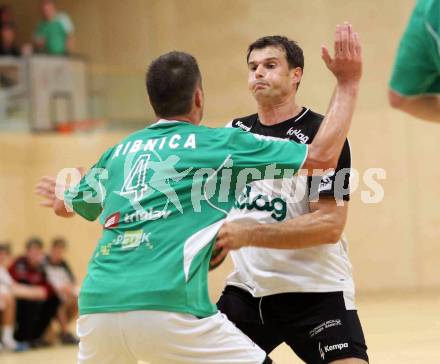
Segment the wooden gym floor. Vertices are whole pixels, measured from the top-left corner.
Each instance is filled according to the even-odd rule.
[[[361,320],[363,324],[369,350],[370,362],[374,364],[440,364],[440,293],[423,294],[383,295],[372,295],[358,298],[357,303]],[[53,364],[76,363],[76,347],[59,347],[16,354],[12,353],[0,353],[0,364]],[[277,364],[288,364],[302,363],[291,352],[288,347],[281,346],[273,352],[271,356]]]

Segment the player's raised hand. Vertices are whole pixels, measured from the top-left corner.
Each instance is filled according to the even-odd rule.
[[[56,179],[51,176],[42,176],[35,187],[35,193],[45,199],[39,205],[46,207],[53,208],[56,200]]]
[[[334,45],[334,57],[331,56],[328,49],[324,46],[322,46],[322,57],[327,67],[335,76],[339,83],[349,83],[351,82],[358,83],[362,75],[362,49],[358,33],[354,32],[351,24],[345,22],[344,24],[336,26]]]
[[[39,205],[53,209],[55,213],[59,216],[64,217],[71,217],[75,215],[75,213],[69,209],[67,209],[64,203],[63,197],[66,187],[65,182],[58,181],[55,177],[49,176],[42,176],[38,182],[35,188],[35,193],[45,199]],[[78,183],[79,179],[83,173],[83,168],[79,167],[80,168],[76,168],[77,172],[77,177],[78,181],[70,181],[74,184]]]

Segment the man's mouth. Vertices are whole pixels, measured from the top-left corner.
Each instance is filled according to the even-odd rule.
[[[269,85],[267,83],[263,82],[256,82],[255,84],[254,82],[253,89],[256,90],[268,87]]]

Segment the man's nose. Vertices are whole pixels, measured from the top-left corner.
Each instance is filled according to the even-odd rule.
[[[259,64],[261,65],[258,65],[255,71],[255,76],[256,78],[260,78],[264,77],[264,69],[263,65]]]

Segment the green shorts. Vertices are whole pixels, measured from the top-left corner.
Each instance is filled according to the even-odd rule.
[[[409,96],[414,96],[424,94],[440,93],[440,0],[418,0],[402,38],[400,42],[390,84],[390,88],[394,91],[402,95]]]

